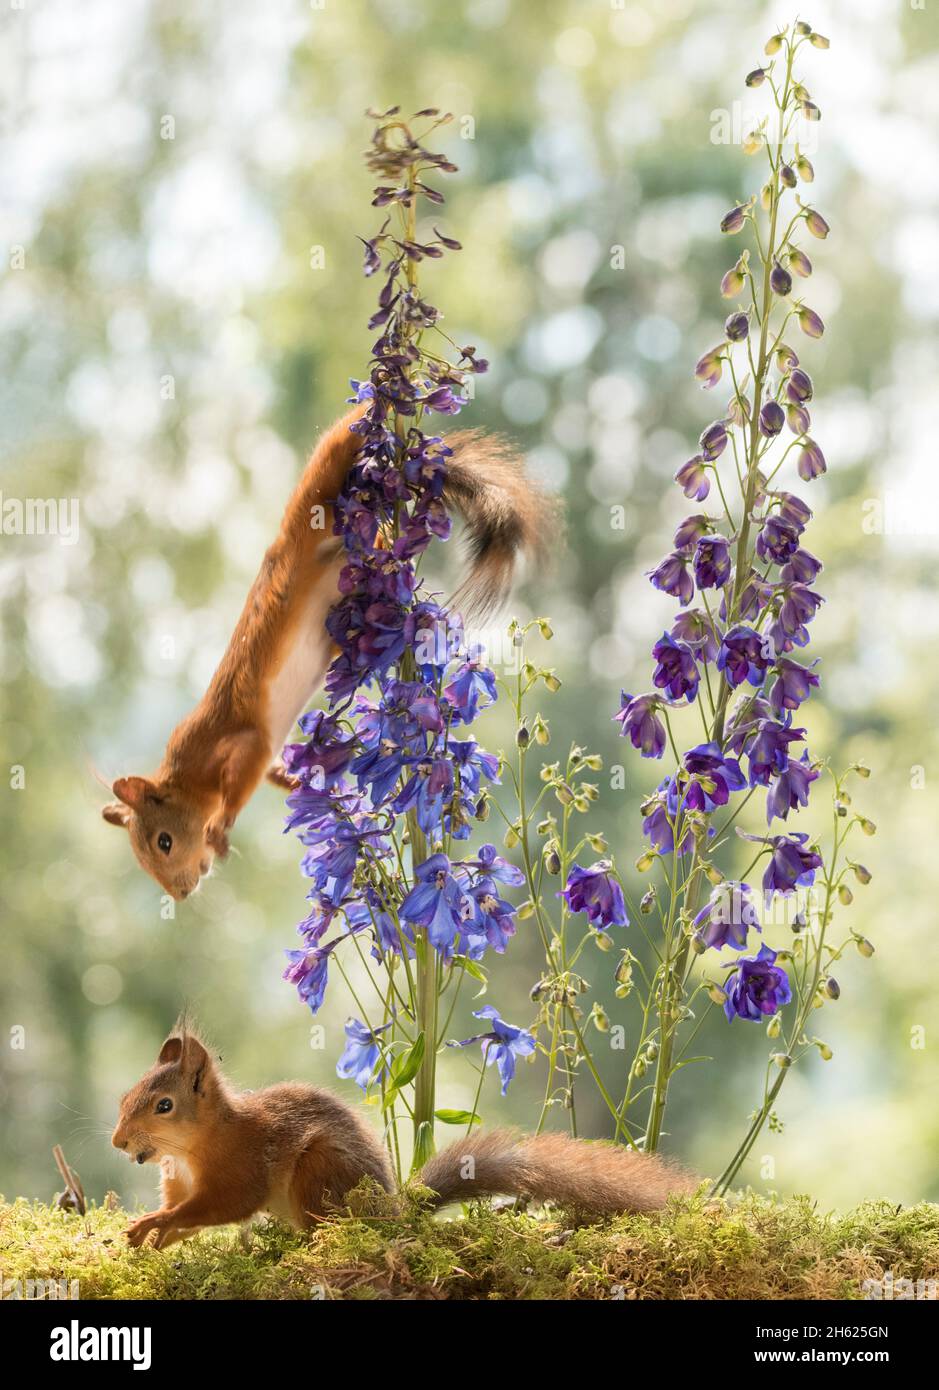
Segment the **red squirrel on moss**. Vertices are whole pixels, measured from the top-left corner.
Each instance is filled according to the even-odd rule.
[[[211,1226],[245,1221],[264,1211],[299,1229],[310,1227],[336,1209],[364,1177],[394,1195],[395,1183],[385,1150],[360,1114],[334,1093],[295,1081],[240,1094],[231,1087],[205,1046],[189,1026],[181,1022],[163,1044],[155,1064],[123,1098],[111,1143],[136,1163],[161,1163],[161,1207],[133,1222],[126,1233],[132,1247],[148,1241],[161,1248]],[[432,1206],[498,1194],[558,1202],[599,1214],[659,1209],[671,1193],[693,1191],[697,1180],[664,1159],[609,1144],[572,1139],[556,1132],[529,1136],[504,1129],[463,1137],[431,1158],[412,1181],[429,1191]]]
[[[124,776],[113,782],[114,801],[101,809],[106,822],[126,829],[139,864],[176,900],[187,898],[218,857],[228,855],[230,829],[263,778],[286,787],[294,785],[275,761],[296,720],[322,684],[334,650],[324,622],[339,594],[338,583],[345,556],[342,540],[333,534],[333,504],[360,449],[360,436],[349,428],[362,412],[359,407],[333,424],[319,440],[287,505],[276,540],[267,551],[226,650],[202,700],[170,735],[161,763],[152,777]],[[552,509],[503,441],[476,431],[460,431],[450,436],[445,500],[461,513],[468,529],[471,565],[462,593],[479,606],[490,606],[506,595],[517,553],[526,552],[543,561],[549,549]]]

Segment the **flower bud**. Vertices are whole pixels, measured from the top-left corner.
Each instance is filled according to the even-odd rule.
[[[705,874],[711,884],[715,886],[719,885],[724,881],[724,877],[720,870],[712,863],[708,862],[703,865]]]
[[[545,868],[548,873],[555,876],[561,873],[562,861],[555,845],[550,844],[545,847],[543,856]]]
[[[760,202],[761,206],[764,210],[769,211],[773,203],[774,191],[774,187],[771,182],[767,182],[762,187],[760,193]]]
[[[872,836],[876,834],[876,827],[875,823],[865,817],[861,817],[859,820],[860,827],[863,833],[868,836]]]
[[[855,944],[858,951],[863,957],[868,958],[873,956],[875,949],[872,943],[864,937],[855,937]]]
[[[816,32],[812,32],[809,37],[810,44],[819,49],[828,49],[830,46],[830,40],[826,37]]]
[[[474,813],[475,819],[480,822],[484,822],[488,820],[490,815],[490,802],[488,793],[484,791],[477,802]]]
[[[695,933],[691,938],[691,946],[695,954],[702,955],[708,950],[708,943],[700,933]]]
[[[811,162],[803,155],[799,154],[795,161],[795,167],[797,172],[803,181],[809,183],[814,181],[814,168]]]
[[[546,671],[542,673],[542,678],[547,689],[552,693],[556,693],[561,687],[561,682],[554,671]]]
[[[824,324],[819,315],[804,305],[798,312],[799,325],[807,336],[817,339],[822,337],[824,332]]]
[[[785,36],[785,33],[777,33],[770,38],[765,45],[764,51],[767,56],[772,56],[779,51],[782,47]]]
[[[863,885],[869,884],[872,880],[872,875],[868,869],[863,865],[855,862],[852,866],[857,881]]]
[[[805,929],[807,924],[806,916],[804,912],[800,911],[794,915],[791,925],[792,931],[797,934]]]
[[[840,997],[841,991],[840,986],[834,977],[829,977],[822,983],[822,990],[825,995],[832,1000],[836,1000]]]
[[[526,749],[530,741],[530,734],[527,727],[524,723],[519,726],[516,735],[516,740],[517,746],[521,749]]]
[[[553,636],[553,630],[547,620],[543,619],[536,619],[541,635],[546,640],[550,640]]]
[[[640,901],[639,908],[641,915],[647,915],[651,913],[656,899],[656,889],[653,885],[646,892]]]
[[[592,1011],[591,1020],[598,1031],[605,1033],[609,1031],[610,1024],[608,1016],[600,1005],[595,1003]]]
[[[762,85],[767,74],[763,68],[757,68],[748,73],[745,79],[745,85],[749,88],[754,89]]]
[[[787,345],[783,342],[776,350],[775,354],[777,367],[780,373],[784,375],[799,364],[799,359],[796,353]]]
[[[723,1005],[726,1001],[726,994],[716,985],[711,985],[707,991],[708,995],[712,1002],[718,1005]]]
[[[608,844],[603,833],[594,833],[587,836],[587,842],[595,852],[602,854],[606,852],[608,848]]]
[[[828,1061],[832,1060],[833,1055],[832,1049],[826,1044],[819,1041],[818,1046],[819,1054],[823,1060]]]
[[[770,275],[770,284],[774,293],[780,296],[787,296],[792,290],[792,278],[788,271],[776,263],[773,268]]]
[[[808,278],[812,272],[812,264],[810,260],[801,250],[794,249],[789,253],[788,263],[789,269],[804,278]]]
[[[627,950],[624,952],[615,972],[614,977],[615,981],[621,986],[628,986],[632,981],[633,958]]]
[[[642,1057],[638,1057],[633,1066],[633,1073],[638,1079],[645,1075],[647,1068],[646,1064]]]
[[[563,805],[569,805],[574,801],[575,797],[574,792],[566,782],[560,782],[555,788],[555,795],[558,801]]]
[[[853,901],[853,895],[850,889],[844,884],[840,884],[838,890],[838,897],[841,903],[845,906],[849,906]]]
[[[735,266],[726,272],[722,279],[720,289],[721,296],[728,299],[733,299],[739,295],[745,284],[745,275]]]
[[[701,357],[695,367],[695,376],[704,389],[711,389],[721,379],[723,350],[725,345],[723,343]]]
[[[758,129],[750,132],[744,138],[741,145],[742,151],[745,155],[754,155],[764,148],[766,142],[764,133]]]
[[[809,36],[812,32],[811,27],[807,22],[799,21],[794,25],[796,34],[800,36]]]
[[[776,401],[768,401],[760,410],[759,425],[760,433],[765,437],[770,438],[779,434],[785,423],[785,415],[781,406]]]
[[[773,1039],[780,1037],[782,1024],[781,1016],[777,1013],[770,1020],[766,1030],[766,1034],[768,1038]]]
[[[606,952],[614,949],[614,943],[610,935],[604,931],[594,931],[593,936],[594,943],[599,950]]]
[[[811,234],[820,239],[825,239],[829,235],[830,227],[826,220],[815,209],[807,209],[805,219],[806,225]]]
[[[792,1057],[782,1053],[772,1054],[771,1060],[782,1070],[786,1070],[790,1068],[792,1064]]]
[[[859,761],[851,765],[852,766],[847,770],[855,772],[859,776],[865,779],[869,778],[871,774],[870,769],[865,763]]]
[[[790,374],[786,383],[786,395],[789,401],[800,404],[812,399],[814,392],[813,384],[810,375],[800,368],[795,368]]]
[[[800,109],[803,116],[807,121],[816,122],[821,119],[821,113],[820,109],[814,102],[808,101],[801,102]]]
[[[637,859],[635,867],[638,872],[646,872],[652,865],[656,857],[654,851],[646,851]]]
[[[535,913],[535,906],[531,899],[527,899],[519,905],[515,910],[515,915],[518,920],[527,920]]]
[[[787,424],[793,435],[800,436],[807,433],[811,426],[811,418],[808,411],[804,407],[790,404],[785,407]]]
[[[519,843],[520,838],[516,827],[509,827],[506,831],[503,838],[503,843],[506,848],[515,848]]]
[[[790,165],[783,164],[780,169],[780,178],[783,185],[789,188],[795,187],[797,183],[797,178],[794,170]]]
[[[744,204],[737,206],[723,216],[720,225],[720,230],[726,234],[735,234],[743,228],[748,205]]]
[[[724,327],[728,339],[733,342],[742,341],[748,337],[750,325],[748,313],[740,311],[731,315],[726,319]]]
[[[815,441],[807,437],[800,452],[797,465],[799,476],[806,482],[810,481],[826,471],[827,467],[824,455]]]
[[[536,743],[541,746],[547,745],[550,741],[550,733],[547,723],[539,716],[537,716],[533,726],[532,732]]]

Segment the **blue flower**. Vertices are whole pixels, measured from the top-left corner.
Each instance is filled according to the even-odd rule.
[[[653,684],[660,689],[664,688],[671,699],[677,701],[685,697],[689,703],[693,701],[697,693],[700,678],[692,649],[684,643],[677,642],[666,632],[651,650],[657,663],[653,676]]]
[[[463,664],[444,689],[443,694],[450,703],[459,719],[464,723],[472,723],[478,715],[480,698],[484,699],[486,705],[496,701],[497,697],[496,679],[493,671],[473,660]]]
[[[417,882],[401,904],[400,915],[404,920],[427,929],[428,940],[440,953],[451,953],[456,936],[462,928],[464,921],[473,914],[473,905],[451,871],[450,860],[445,854],[439,853],[429,857],[416,870]]]
[[[657,716],[657,711],[662,707],[663,701],[652,693],[633,697],[622,691],[621,696],[621,710],[613,717],[615,722],[620,723],[622,736],[628,736],[634,747],[640,750],[643,757],[661,758],[666,742],[666,729],[664,724]]]
[[[761,930],[759,919],[750,886],[744,882],[727,880],[714,888],[707,903],[696,916],[693,924],[697,931],[697,936],[706,947],[720,949],[728,944],[737,951],[745,948],[749,929]]]
[[[763,1018],[775,1014],[791,1000],[791,987],[785,970],[775,964],[777,953],[764,944],[756,956],[740,958],[724,985],[726,997],[724,1009],[728,1022],[737,1017],[752,1021],[759,1021]]]
[[[493,1006],[486,1006],[478,1011],[474,1011],[474,1017],[491,1019],[492,1030],[449,1045],[458,1046],[467,1046],[477,1042],[481,1043],[486,1066],[497,1065],[501,1081],[501,1092],[504,1096],[515,1073],[517,1057],[529,1055],[535,1050],[536,1043],[532,1033],[503,1021]]]
[[[586,870],[575,863],[571,869],[565,888],[557,895],[564,898],[573,913],[586,913],[592,926],[600,930],[614,925],[629,926],[622,888],[612,873],[612,868],[609,860],[599,860]]]
[[[345,1024],[346,1046],[336,1065],[336,1074],[341,1078],[351,1078],[366,1092],[371,1082],[378,1079],[385,1069],[383,1064],[376,1073],[376,1069],[381,1053],[379,1035],[392,1025],[388,1023],[380,1026],[373,1031],[351,1016]]]

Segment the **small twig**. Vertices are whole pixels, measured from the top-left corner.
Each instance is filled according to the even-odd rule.
[[[71,1205],[79,1215],[86,1215],[86,1201],[80,1178],[70,1167],[65,1158],[61,1146],[57,1144],[53,1148],[53,1155],[57,1166],[67,1189],[62,1195],[58,1205]]]

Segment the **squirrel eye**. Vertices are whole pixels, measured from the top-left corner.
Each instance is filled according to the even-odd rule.
[[[165,854],[169,854],[172,847],[172,838],[167,832],[161,832],[158,837],[157,843],[160,850]]]
[[[173,1107],[173,1103],[171,1099],[167,1098],[162,1098],[157,1104],[155,1108],[156,1113],[160,1114],[170,1112]]]

